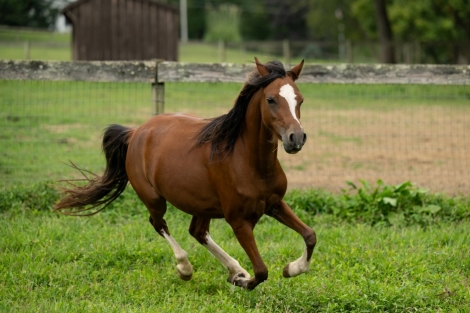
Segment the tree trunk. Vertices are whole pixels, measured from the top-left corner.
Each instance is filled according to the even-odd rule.
[[[375,15],[379,36],[381,47],[381,62],[386,63],[396,63],[394,48],[393,43],[393,36],[390,23],[387,12],[386,0],[374,0],[375,11]]]

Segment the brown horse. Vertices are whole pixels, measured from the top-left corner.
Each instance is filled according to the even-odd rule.
[[[282,140],[285,151],[290,154],[299,152],[307,139],[300,122],[300,107],[304,99],[294,82],[300,75],[304,61],[286,72],[283,65],[277,61],[262,64],[255,58],[257,71],[253,72],[244,85],[232,109],[226,114],[210,120],[178,114],[164,114],[153,117],[137,129],[130,129],[117,125],[111,125],[104,131],[103,148],[107,162],[105,173],[90,180],[87,185],[65,190],[66,195],[54,208],[73,214],[91,215],[103,209],[121,194],[129,181],[140,199],[150,211],[150,222],[158,234],[168,241],[176,255],[178,275],[185,280],[191,279],[193,270],[187,254],[171,236],[164,217],[167,201],[179,209],[193,216],[189,229],[190,234],[221,262],[229,271],[228,282],[251,290],[268,278],[268,271],[259,253],[253,234],[253,229],[263,214],[270,216],[299,233],[305,241],[305,251],[299,259],[288,264],[283,271],[283,277],[293,277],[308,271],[316,240],[315,232],[301,221],[283,200],[288,182],[277,158],[278,140]],[[232,228],[236,237],[252,262],[254,273],[254,278],[234,259],[215,243],[209,234],[210,220],[223,217]]]

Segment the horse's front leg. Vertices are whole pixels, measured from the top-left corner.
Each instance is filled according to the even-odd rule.
[[[253,231],[254,226],[251,222],[241,219],[236,219],[238,220],[228,222],[232,228],[240,244],[250,259],[253,266],[254,273],[254,277],[248,279],[243,276],[238,276],[232,277],[230,283],[251,290],[268,278],[268,270],[260,255],[254,238]]]
[[[193,216],[189,230],[190,234],[201,244],[213,255],[227,268],[229,272],[229,276],[227,280],[231,283],[238,277],[248,280],[250,276],[248,272],[240,266],[239,262],[228,254],[219,246],[214,242],[209,233],[210,219]]]
[[[283,276],[287,278],[296,276],[306,272],[309,270],[311,259],[316,242],[316,235],[314,231],[299,219],[288,205],[282,200],[276,205],[269,209],[266,214],[273,217],[281,223],[294,230],[302,236],[306,245],[303,255],[298,259],[286,265],[283,271]]]

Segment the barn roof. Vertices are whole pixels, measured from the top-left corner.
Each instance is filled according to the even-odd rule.
[[[91,1],[102,1],[100,0],[78,0],[72,3],[71,3],[64,7],[61,11],[62,14],[66,15],[66,17],[70,17],[67,14],[76,8],[85,3]],[[178,9],[172,6],[167,4],[161,3],[155,0],[132,0],[134,1],[138,1],[142,3],[147,3],[151,5],[155,5],[168,10],[178,11]],[[123,1],[129,1],[127,0],[120,0]]]

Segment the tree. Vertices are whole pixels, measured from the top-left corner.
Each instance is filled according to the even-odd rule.
[[[271,26],[273,30],[271,38],[279,40],[280,39],[302,40],[308,38],[307,20],[308,4],[308,0],[264,0],[264,3],[267,9],[267,12]]]
[[[0,0],[0,24],[2,25],[26,27],[45,28],[49,28],[53,26],[59,10],[54,5],[54,0]]]
[[[381,63],[395,63],[395,57],[393,41],[393,35],[387,11],[387,5],[386,0],[374,0],[375,16],[379,37],[381,45]]]

